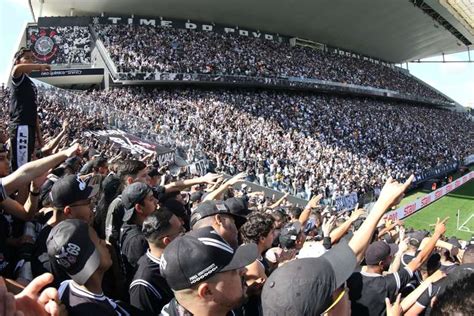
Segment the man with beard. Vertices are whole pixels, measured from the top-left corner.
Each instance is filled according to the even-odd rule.
[[[163,315],[212,315],[219,316],[232,315],[232,310],[242,305],[246,299],[246,286],[243,278],[245,271],[245,266],[256,260],[258,254],[256,244],[243,245],[235,250],[211,227],[206,227],[194,230],[187,234],[174,240],[165,250],[161,258],[161,273],[165,278],[175,294],[175,298],[161,310]]]

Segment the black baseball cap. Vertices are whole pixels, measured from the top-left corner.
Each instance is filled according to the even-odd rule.
[[[289,249],[294,248],[296,240],[298,239],[298,235],[302,232],[302,226],[300,222],[298,221],[294,221],[296,222],[289,223],[287,224],[281,229],[279,237],[279,242],[282,248],[287,249]]]
[[[367,265],[376,265],[380,262],[386,259],[387,257],[392,256],[398,251],[398,246],[395,244],[389,244],[383,241],[376,241],[369,245],[366,251],[365,256],[365,260]]]
[[[204,218],[218,214],[230,215],[234,218],[236,226],[240,227],[246,220],[246,218],[242,216],[231,213],[231,212],[227,206],[223,201],[204,201],[198,206],[191,216],[190,223],[191,228],[200,220]]]
[[[122,193],[122,202],[125,210],[123,218],[123,221],[126,222],[130,220],[134,212],[135,208],[135,204],[142,202],[145,198],[148,193],[152,191],[151,187],[144,183],[140,182],[135,182],[125,188]]]
[[[46,242],[48,254],[52,263],[57,265],[63,270],[77,283],[81,285],[85,284],[88,280],[98,268],[100,264],[100,255],[89,235],[89,225],[84,221],[77,219],[67,219],[56,225],[51,231]]]
[[[240,217],[243,221],[244,222],[239,223],[238,227],[239,227],[244,224],[246,220],[246,216],[250,214],[251,212],[248,208],[248,198],[244,197],[233,197],[225,200],[225,202],[224,202],[232,214],[233,214]]]
[[[203,227],[173,240],[165,249],[161,259],[160,270],[170,287],[174,290],[180,290],[189,288],[208,279],[217,273],[239,269],[248,265],[255,261],[258,256],[258,250],[255,244],[247,244],[241,246],[235,250],[211,227]]]
[[[278,268],[272,273],[266,281],[261,294],[263,314],[265,316],[292,315],[320,315],[331,305],[333,292],[345,282],[349,278],[356,268],[357,261],[354,253],[347,243],[341,242],[322,256],[317,258],[306,258],[293,260]]]
[[[51,189],[51,200],[54,207],[59,208],[63,208],[76,202],[89,199],[93,197],[97,194],[99,190],[99,186],[89,186],[82,180],[76,175],[68,175],[58,179],[54,184]]]

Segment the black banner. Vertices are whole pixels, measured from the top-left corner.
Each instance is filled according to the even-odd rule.
[[[39,17],[38,20],[38,26],[40,27],[69,26],[88,26],[91,22],[91,17],[89,16],[73,16],[69,17]]]
[[[94,135],[103,141],[107,140],[113,142],[123,150],[130,152],[133,154],[145,154],[153,152],[157,152],[158,156],[157,158],[161,166],[162,164],[169,163],[174,163],[175,158],[175,154],[173,149],[162,146],[156,143],[144,140],[129,133],[119,130],[105,130],[101,131],[89,131],[84,134],[87,136],[91,134]]]
[[[91,69],[71,69],[55,70],[47,72],[40,72],[36,71],[31,73],[30,77],[36,78],[43,77],[53,77],[72,76],[93,75],[103,75],[104,73],[104,69],[102,68],[93,68]]]
[[[157,27],[168,27],[193,30],[207,32],[214,32],[224,34],[231,34],[248,37],[257,38],[280,42],[289,42],[289,37],[274,33],[256,30],[235,26],[228,26],[219,24],[185,20],[163,18],[147,17],[108,16],[103,17],[92,17],[92,24],[114,24],[139,25]]]

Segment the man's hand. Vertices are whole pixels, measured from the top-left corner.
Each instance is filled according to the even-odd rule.
[[[402,254],[408,250],[408,244],[409,238],[405,238],[407,239],[400,239],[400,241],[398,247],[398,252]]]
[[[445,224],[449,217],[447,217],[443,220],[441,222],[439,218],[437,218],[437,222],[435,226],[435,231],[434,231],[438,236],[442,236],[446,231],[446,226]]]
[[[386,210],[398,204],[404,196],[404,192],[406,191],[413,181],[415,177],[412,174],[403,184],[399,183],[390,177],[386,182],[384,186],[381,191],[379,198],[376,203],[380,203],[383,207]]]
[[[17,311],[20,311],[26,316],[64,315],[65,309],[58,304],[59,300],[57,290],[51,287],[41,291],[42,289],[53,281],[53,275],[49,273],[45,273],[34,279],[30,283],[22,292],[15,296]]]
[[[244,181],[247,175],[245,172],[243,172],[234,176],[227,181],[227,184],[231,186],[239,182],[240,182]]]
[[[323,196],[322,194],[318,194],[318,195],[312,197],[310,201],[307,203],[306,208],[316,208],[319,204],[319,203]]]
[[[69,125],[69,121],[67,120],[65,120],[62,125],[62,130],[65,131],[68,129]]]
[[[355,221],[361,216],[366,214],[366,210],[362,208],[358,208],[358,204],[359,205],[358,203],[355,208],[350,217],[350,221],[354,222]]]
[[[324,238],[325,237],[329,237],[331,232],[335,225],[336,220],[336,216],[331,216],[329,219],[325,217],[323,220],[322,226],[321,226]]]
[[[389,298],[385,298],[386,308],[386,315],[389,316],[398,316],[402,315],[402,310],[400,304],[401,294],[398,294],[395,303],[392,305]]]
[[[51,71],[51,66],[48,64],[43,64],[39,65],[40,67],[40,71],[43,72],[47,72]]]
[[[207,174],[201,178],[202,182],[209,184],[214,184],[221,176],[218,174],[209,173]]]
[[[81,154],[81,148],[79,143],[75,143],[75,144],[71,146],[63,151],[68,158]]]

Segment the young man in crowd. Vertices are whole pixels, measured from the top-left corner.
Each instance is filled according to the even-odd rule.
[[[142,232],[148,243],[149,248],[146,253],[138,260],[138,269],[131,283],[129,291],[131,305],[151,315],[158,315],[165,304],[167,304],[174,296],[173,292],[160,272],[161,256],[166,247],[175,239],[186,232],[180,220],[173,213],[166,209],[160,207],[160,210],[154,212],[145,219],[142,226]]]
[[[205,227],[191,231],[185,235],[177,238],[165,249],[161,258],[161,272],[174,292],[175,298],[163,308],[162,314],[171,316],[188,315],[208,315],[221,316],[232,315],[232,310],[241,306],[246,299],[246,285],[244,280],[245,266],[256,260],[258,254],[256,244],[250,244],[241,246],[235,250],[211,227]]]
[[[223,201],[203,201],[193,213],[191,217],[191,222],[190,222],[192,229],[196,229],[208,226],[212,226],[220,236],[236,250],[238,246],[238,233],[237,226],[241,226],[245,221],[245,217],[232,213]]]
[[[148,248],[148,243],[142,231],[142,226],[145,219],[157,209],[157,201],[153,195],[152,189],[146,184],[141,182],[136,182],[126,187],[122,193],[122,203],[125,209],[123,219],[123,223],[120,234],[120,249],[123,263],[125,270],[127,282],[130,282],[137,269],[137,262],[145,253]]]
[[[135,315],[126,306],[122,306],[104,295],[102,289],[102,284],[104,273],[112,266],[112,261],[108,250],[105,241],[99,239],[95,231],[89,226],[87,222],[77,219],[67,219],[55,226],[48,237],[47,244],[48,253],[53,264],[57,266],[70,277],[70,280],[63,281],[58,289],[59,298],[66,307],[69,316],[80,315],[118,315],[122,316]]]
[[[37,115],[37,90],[35,85],[28,76],[32,71],[50,71],[50,65],[44,64],[36,64],[31,50],[27,48],[22,48],[15,54],[14,61],[14,66],[12,72],[12,92],[10,108],[10,119],[9,126],[12,151],[12,169],[15,170],[24,164],[31,160],[35,145],[35,141],[38,141],[39,147],[42,147],[43,143],[39,121]]]
[[[68,175],[57,180],[52,187],[50,195],[53,207],[52,215],[40,232],[36,240],[31,261],[32,271],[34,277],[38,276],[46,272],[51,272],[55,277],[55,285],[59,284],[64,278],[64,273],[56,269],[51,265],[47,250],[46,243],[49,235],[54,226],[67,219],[77,219],[82,220],[91,225],[93,218],[93,213],[91,208],[92,204],[92,200],[96,195],[98,191],[98,186],[89,186],[76,175]]]
[[[271,274],[270,268],[263,255],[265,251],[271,248],[274,238],[274,226],[273,219],[269,214],[251,213],[248,217],[246,223],[241,227],[240,232],[244,243],[253,243],[257,244],[259,256],[256,261],[247,267],[248,271],[246,276],[253,277],[255,280],[260,279],[265,279]]]

